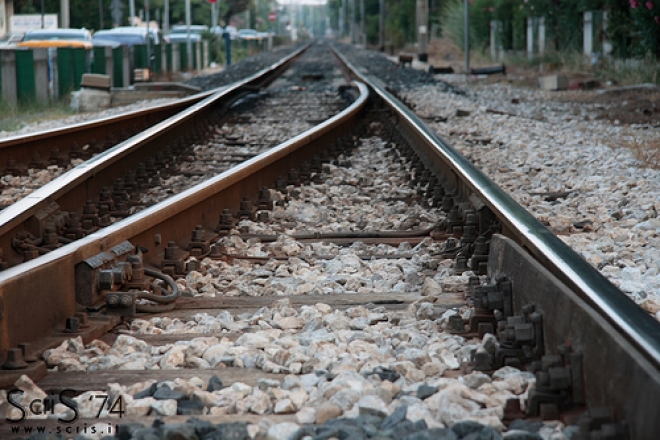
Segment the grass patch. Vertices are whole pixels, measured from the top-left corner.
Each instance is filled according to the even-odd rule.
[[[9,132],[19,130],[27,125],[47,120],[58,119],[64,118],[76,114],[69,106],[68,102],[62,101],[47,103],[20,103],[17,105],[11,105],[4,101],[0,101],[0,131],[5,131]]]
[[[557,51],[549,51],[542,55],[530,58],[525,54],[508,55],[505,61],[506,64],[517,65],[529,68],[537,68],[546,67],[572,73],[589,74],[591,69],[586,58],[581,53],[574,51],[559,52]]]
[[[653,169],[660,169],[660,139],[654,139],[649,139],[642,141],[638,139],[634,139],[624,142],[623,145],[631,150],[634,157],[645,167]]]
[[[644,59],[623,60],[609,59],[602,59],[594,68],[594,74],[598,80],[613,80],[620,84],[627,85],[645,83],[651,83],[658,84],[658,71],[660,68],[660,64],[650,56]]]
[[[623,60],[612,58],[601,58],[593,66],[590,59],[578,51],[550,51],[543,55],[530,58],[525,54],[508,54],[503,62],[508,66],[516,66],[531,69],[538,69],[540,73],[542,66],[548,71],[557,71],[591,77],[600,81],[623,85],[632,85],[644,83],[659,84],[660,78],[658,74],[660,63],[651,57],[640,59]]]

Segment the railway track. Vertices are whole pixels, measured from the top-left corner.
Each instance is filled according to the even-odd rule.
[[[11,427],[45,426],[54,433],[113,434],[120,423],[119,438],[304,438],[468,438],[471,433],[499,439],[501,429],[539,430],[547,437],[570,433],[576,438],[647,438],[657,431],[659,325],[430,130],[377,81],[365,75],[335,51],[344,71],[361,82],[341,89],[347,108],[320,86],[322,109],[342,110],[328,120],[328,112],[306,117],[308,123],[324,122],[288,140],[229,160],[214,178],[195,169],[218,153],[199,156],[166,174],[200,178],[202,182],[109,225],[0,272],[2,351],[7,369],[0,371],[0,380],[25,391],[21,404],[64,392],[66,399],[51,398],[52,417],[0,425],[0,433],[12,435]],[[219,92],[124,143],[138,150],[154,134],[172,139],[172,133],[189,133],[188,119],[197,123],[198,138],[213,136],[208,117],[223,94]],[[317,44],[309,50],[315,60],[291,76],[339,83],[327,63],[327,49]],[[235,105],[258,115],[254,101],[266,100],[274,108],[302,89],[286,80],[266,96],[245,97]],[[15,222],[24,229],[56,212],[41,205]],[[57,204],[71,211],[84,197],[58,189]],[[244,148],[235,135],[223,132],[226,156]],[[19,407],[3,402],[10,418],[21,419]],[[21,364],[21,344],[29,360],[38,352],[44,360]],[[98,192],[97,174],[80,185]],[[39,388],[34,386],[23,374],[32,374]],[[199,144],[202,139],[183,138],[189,144]],[[259,117],[272,125],[279,118]]]
[[[33,132],[6,137],[0,141],[0,164],[4,178],[1,183],[0,208],[6,208],[58,176],[86,160],[117,145],[208,97],[219,90],[224,90],[228,96],[244,93],[247,89],[265,84],[276,76],[280,61],[286,63],[285,53],[269,55],[259,62],[253,61],[240,64],[220,73],[195,82],[203,91],[193,96],[168,103],[147,105],[140,109],[121,112],[108,116],[55,128],[51,127]],[[232,90],[225,90],[229,84],[233,85]],[[294,54],[296,49],[286,51]]]

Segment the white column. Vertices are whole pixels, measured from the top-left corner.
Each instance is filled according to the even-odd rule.
[[[130,56],[131,54],[128,47],[122,45],[122,61],[123,83],[123,87],[127,87],[131,84],[130,82],[131,78],[130,63]]]
[[[428,52],[428,7],[427,0],[417,0],[417,15],[418,49],[418,56],[421,58],[420,61],[426,61]]]
[[[16,58],[15,51],[11,50],[2,50],[0,53],[0,66],[2,78],[2,99],[11,104],[17,104],[17,91],[16,68]]]
[[[338,34],[336,38],[341,39],[343,35],[344,21],[344,13],[345,15],[344,7],[342,4],[339,8],[338,27]]]
[[[465,66],[466,74],[470,74],[470,18],[469,20],[470,0],[465,0],[464,5],[464,46]]]
[[[171,45],[172,47],[172,62],[171,71],[175,73],[180,71],[180,56],[179,45],[180,44],[176,43]]]
[[[540,17],[538,20],[538,42],[539,40],[538,47],[539,55],[543,55],[545,52],[546,29],[545,24],[545,17]]]
[[[35,80],[35,90],[37,102],[49,102],[49,82],[48,49],[33,49],[33,56]]]
[[[58,62],[57,51],[48,51],[50,59],[49,67],[51,76],[51,85],[50,83],[51,91],[51,95],[53,100],[59,99],[59,85]]]
[[[532,58],[534,54],[534,41],[533,22],[533,18],[528,16],[527,21],[527,50],[528,58]]]
[[[611,42],[604,37],[602,44],[603,46],[603,55],[607,55],[611,54],[613,49],[612,46]],[[602,11],[603,17],[603,35],[606,36],[607,34],[607,30],[609,23],[609,16],[607,11]]]
[[[593,14],[591,11],[583,12],[583,51],[584,55],[591,56],[593,52]]]
[[[164,34],[168,34],[170,29],[169,16],[170,15],[169,10],[169,0],[164,0],[163,24],[163,32]]]
[[[172,67],[168,65],[167,54],[167,46],[168,45],[163,42],[162,41],[160,46],[161,52],[161,72],[165,74],[170,72]]]
[[[105,61],[105,69],[106,75],[113,77],[114,72],[113,69],[114,64],[113,59],[112,48],[108,47],[106,47],[104,51]]]
[[[0,34],[4,35],[4,34],[8,32],[8,26],[7,19],[8,15],[6,13],[5,6],[5,2],[4,0],[0,0]]]
[[[298,39],[297,26],[297,6],[292,3],[291,6],[291,20],[290,18],[291,26],[291,41],[295,43]]]
[[[498,25],[498,21],[492,20],[490,23],[490,55],[493,60],[496,61],[498,60],[498,52],[497,52],[499,28]]]

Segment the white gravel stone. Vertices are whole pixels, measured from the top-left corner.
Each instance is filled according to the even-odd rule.
[[[315,408],[311,407],[306,407],[299,410],[296,414],[296,422],[301,425],[310,424],[315,424],[317,417],[317,412]]]
[[[278,401],[275,406],[274,411],[276,414],[285,414],[292,413],[296,411],[296,407],[295,406],[290,399],[284,399],[279,401]]]
[[[298,424],[291,422],[285,422],[270,427],[267,432],[266,440],[290,440],[300,427]]]
[[[380,138],[366,139],[352,158],[355,169],[328,164],[323,182],[288,189],[289,202],[272,210],[275,222],[267,224],[242,220],[241,231],[280,235],[276,241],[267,243],[239,238],[237,229],[219,241],[225,253],[264,258],[258,262],[237,258],[231,263],[205,258],[199,270],[178,281],[195,295],[207,295],[212,290],[228,296],[269,296],[273,302],[251,313],[234,314],[227,310],[214,314],[200,313],[184,318],[156,317],[132,320],[128,330],[111,346],[66,344],[55,350],[62,359],[72,359],[87,370],[134,368],[152,369],[171,368],[175,370],[187,368],[213,368],[221,379],[225,366],[242,367],[284,374],[279,380],[263,379],[254,387],[238,382],[214,392],[204,391],[207,384],[195,379],[159,383],[202,401],[208,415],[291,414],[299,425],[367,413],[387,415],[401,405],[409,406],[408,419],[425,421],[429,427],[440,427],[471,418],[502,430],[503,406],[508,398],[522,398],[533,383],[532,376],[514,369],[500,369],[492,379],[480,373],[454,379],[443,376],[456,369],[480,346],[496,347],[489,336],[482,341],[445,333],[441,330],[450,316],[470,317],[467,307],[447,310],[439,304],[445,295],[459,296],[469,275],[450,276],[450,263],[437,257],[443,246],[428,239],[413,247],[409,245],[392,246],[357,243],[346,247],[330,244],[297,242],[289,234],[316,232],[343,232],[429,228],[444,217],[439,211],[422,207],[415,202],[370,203],[374,196],[402,200],[417,195],[398,177],[386,174],[393,165]],[[395,310],[375,305],[336,308],[324,303],[294,307],[290,296],[347,294],[392,295],[399,293],[412,303],[404,309]],[[143,335],[174,335],[195,334],[194,339],[155,347],[139,339]],[[264,423],[259,425],[259,436],[276,438],[285,427]],[[440,391],[423,401],[414,395],[421,384],[436,386]],[[383,381],[375,373],[381,368],[397,371],[401,378]],[[358,183],[366,178],[373,181],[376,193],[363,192]],[[169,411],[163,403],[151,402],[151,415]],[[284,200],[285,194],[271,190],[272,198]],[[372,153],[381,155],[381,161],[366,160]],[[113,389],[114,393],[132,394],[125,389]],[[148,402],[131,402],[144,409]],[[150,385],[145,383],[131,391],[139,391]],[[66,369],[75,367],[73,362],[63,364]]]
[[[660,258],[660,241],[658,211],[660,207],[660,180],[656,171],[637,160],[626,146],[636,142],[641,145],[657,142],[657,131],[643,125],[619,125],[596,119],[597,104],[567,102],[557,99],[576,92],[548,92],[517,87],[509,83],[485,84],[470,82],[459,86],[468,92],[463,96],[442,92],[440,87],[429,85],[402,92],[403,97],[416,105],[415,109],[420,116],[439,115],[449,116],[446,122],[430,122],[430,126],[543,223],[605,276],[639,304],[647,298],[660,296]],[[458,108],[471,111],[471,118],[460,118],[453,116]],[[562,196],[550,200],[547,195],[563,192]],[[513,105],[512,97],[518,98]]]
[[[152,408],[153,402],[154,404],[156,400],[152,397],[145,397],[147,398],[133,400],[131,403],[126,405],[126,416],[137,416],[135,417],[145,416],[149,414]]]
[[[165,354],[159,363],[160,369],[176,369],[184,365],[185,361],[186,351],[188,347],[181,346],[179,345],[175,345]]]
[[[250,386],[246,384],[239,382],[234,383],[230,386],[232,390],[237,392],[245,396],[246,396],[252,393],[253,388]]]
[[[26,409],[33,401],[35,411],[26,411],[25,414],[14,405],[7,402],[7,392],[5,391],[0,397],[0,405],[5,404],[3,414],[6,410],[6,417],[16,420],[26,417],[32,419],[43,419],[47,417],[46,413],[44,410],[43,399],[48,395],[39,387],[26,375],[21,375],[14,384],[14,387],[23,393],[16,393],[11,396],[12,400]],[[43,414],[36,414],[40,412]]]
[[[154,401],[151,405],[152,412],[157,415],[164,416],[173,416],[177,414],[177,401],[172,399],[167,399],[165,400],[158,400]]]
[[[389,411],[386,404],[380,397],[373,395],[368,395],[360,398],[357,404],[359,411],[359,415],[375,415],[383,417],[389,416]]]
[[[491,378],[487,374],[476,372],[470,374],[463,377],[464,381],[467,386],[473,389],[478,389],[481,385],[491,383]]]

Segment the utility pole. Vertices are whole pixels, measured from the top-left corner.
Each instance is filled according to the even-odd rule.
[[[365,20],[365,7],[364,0],[360,0],[360,42],[365,48],[366,46],[366,41]]]
[[[422,62],[426,62],[428,58],[428,47],[427,49],[428,41],[428,0],[417,0],[417,14],[418,36],[418,59]]]
[[[212,26],[211,31],[212,29],[212,32],[214,27],[218,26],[218,6],[217,2],[213,2],[215,3],[211,3],[212,15]]]
[[[60,9],[61,21],[60,26],[63,28],[69,28],[70,26],[70,11],[69,0],[60,0]]]
[[[316,7],[315,5],[311,5],[309,6],[308,7],[309,11],[310,31],[310,36],[317,37],[318,35],[316,34],[317,30],[315,29],[316,25]]]
[[[187,65],[188,69],[192,69],[192,43],[190,39],[191,14],[191,9],[190,0],[186,0],[185,5],[185,17],[187,29],[187,42],[186,46],[187,50]]]
[[[348,9],[347,8],[347,0],[342,0],[341,15],[341,21],[342,25],[340,29],[340,38],[346,35],[347,29],[346,31],[347,13]]]
[[[164,0],[163,22],[163,33],[168,35],[170,27],[169,18],[169,0]]]
[[[384,53],[385,49],[385,0],[380,0],[379,9],[380,14],[379,21],[379,50]]]
[[[145,16],[147,33],[146,37],[147,41],[147,52],[149,72],[150,78],[154,71],[154,67],[155,55],[152,53],[153,47],[151,43],[150,28],[150,15],[149,0],[144,0]]]
[[[349,26],[350,32],[350,43],[355,45],[356,41],[356,9],[355,0],[350,0],[350,28]]]
[[[99,29],[104,29],[104,24],[103,5],[103,0],[99,0]],[[42,4],[43,2],[43,0],[42,0]]]
[[[470,32],[469,28],[470,24],[469,15],[470,8],[469,4],[469,0],[465,0],[464,3],[465,10],[464,15],[464,39],[465,37],[464,43],[465,57],[466,75],[469,75],[470,71]]]
[[[45,0],[41,0],[41,29],[44,29],[45,27]]]
[[[295,43],[298,39],[297,20],[297,6],[291,1],[290,5],[291,9],[290,13],[291,19],[290,17],[291,27],[291,41]]]
[[[131,27],[135,26],[134,20],[135,14],[135,4],[134,0],[129,0],[129,19],[130,25]]]
[[[117,26],[122,25],[123,17],[123,8],[124,8],[122,0],[112,0],[110,7],[112,19],[113,24]]]

